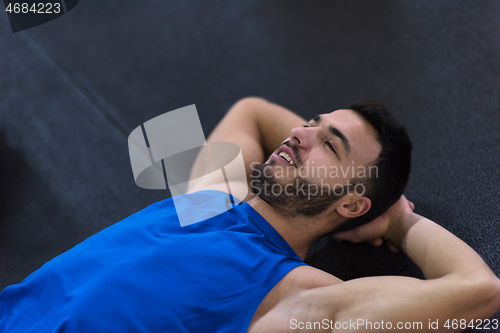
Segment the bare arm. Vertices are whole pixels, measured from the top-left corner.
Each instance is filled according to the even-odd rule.
[[[284,306],[278,306],[269,314],[300,321],[314,321],[328,318],[340,322],[359,319],[390,322],[422,322],[423,327],[415,331],[425,331],[430,320],[439,320],[440,331],[451,332],[442,326],[447,319],[459,319],[488,318],[500,308],[500,283],[480,257],[467,245],[437,224],[413,213],[407,207],[404,197],[392,209],[397,208],[371,223],[356,230],[337,235],[341,238],[358,242],[383,238],[387,242],[403,250],[421,269],[428,281],[404,277],[374,277],[358,279],[329,286],[310,289],[294,294]],[[245,164],[247,179],[251,176],[253,162],[261,162],[288,136],[293,128],[304,124],[305,120],[284,108],[260,98],[246,98],[237,102],[228,112],[208,138],[208,142],[233,142],[241,148]],[[344,333],[350,329],[341,329]],[[359,328],[353,331],[363,331]]]
[[[341,323],[360,319],[373,322],[391,322],[394,328],[398,322],[422,323],[422,327],[414,331],[429,331],[429,321],[439,323],[439,331],[447,332],[454,331],[443,326],[447,320],[462,319],[469,324],[472,319],[487,318],[500,309],[500,282],[477,253],[466,244],[449,232],[435,223],[412,212],[403,196],[390,212],[369,224],[356,230],[337,235],[339,238],[359,242],[382,237],[386,241],[402,249],[423,272],[427,280],[395,276],[362,278],[349,281],[331,286],[306,290],[299,297],[301,310],[295,314],[307,322],[320,314],[325,318],[330,318]],[[361,326],[352,331],[370,331],[369,327]]]
[[[255,162],[263,163],[265,158],[270,154],[290,135],[290,131],[295,127],[301,126],[307,122],[304,119],[287,109],[261,98],[253,97],[247,97],[235,103],[216,127],[207,140],[209,142],[229,142],[237,144],[240,148],[242,152],[247,176],[247,181],[251,181],[251,176],[252,170],[251,165]],[[214,178],[212,181],[216,187],[222,180]],[[196,191],[198,188],[190,188],[189,191]],[[224,190],[225,185],[220,188]]]

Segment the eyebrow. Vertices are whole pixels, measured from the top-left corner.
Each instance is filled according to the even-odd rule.
[[[335,136],[339,137],[341,140],[347,153],[351,152],[350,151],[350,144],[348,140],[343,133],[333,126],[329,124],[328,129],[328,131]],[[314,121],[319,125],[321,122],[321,115],[316,115],[311,119]]]

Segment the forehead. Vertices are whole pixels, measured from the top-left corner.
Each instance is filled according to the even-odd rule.
[[[321,115],[321,125],[332,126],[339,130],[349,141],[351,147],[351,151],[349,154],[349,160],[357,160],[362,164],[367,164],[375,160],[380,154],[382,147],[378,139],[378,135],[374,128],[365,121],[362,117],[352,110],[346,109],[341,109],[330,113]]]

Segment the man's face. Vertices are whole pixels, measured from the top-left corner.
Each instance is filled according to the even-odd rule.
[[[376,131],[357,114],[351,110],[337,110],[337,111],[315,117],[304,126],[295,128],[291,131],[290,135],[270,157],[266,162],[254,168],[251,186],[254,193],[286,215],[293,216],[299,215],[314,216],[324,211],[340,198],[346,195],[363,195],[365,178],[374,177],[378,174],[376,168],[371,165],[380,154],[381,146],[377,139]]]

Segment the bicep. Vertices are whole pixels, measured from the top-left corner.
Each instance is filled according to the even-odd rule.
[[[219,142],[232,143],[237,145],[242,157],[245,170],[244,178],[237,184],[231,183],[232,186],[244,187],[248,193],[248,182],[251,176],[251,165],[252,161],[262,161],[264,158],[264,152],[260,140],[259,130],[252,107],[256,103],[256,99],[245,99],[236,103],[226,114],[211,133],[207,140],[208,144]],[[208,163],[206,157],[202,158],[200,153],[195,162],[191,172],[191,180],[188,188],[188,192],[195,192],[200,190],[213,189],[228,192],[227,186],[224,176],[221,172],[213,172],[202,179],[197,179],[194,175],[199,173],[198,170],[207,168],[204,165]],[[240,165],[231,164],[225,166],[224,170],[227,176],[236,175],[241,174]],[[214,158],[211,155],[210,159]],[[235,176],[239,179],[242,178]]]
[[[263,163],[266,156],[280,144],[290,133],[291,129],[304,123],[303,119],[292,112],[284,108],[260,98],[250,97],[241,100],[234,104],[210,135],[206,142],[227,142],[236,144],[240,149],[243,159],[245,170],[246,184],[238,184],[238,186],[244,187],[250,190],[248,185],[251,180],[252,168],[254,162]],[[198,190],[216,187],[223,191],[225,187],[224,180],[220,174],[215,173],[187,189],[190,193]],[[230,167],[224,169],[228,175],[233,174],[237,174],[241,171],[233,169]],[[197,160],[193,168],[194,171],[201,161]],[[233,166],[238,169],[238,164]]]
[[[481,304],[475,304],[474,288],[470,288],[469,283],[457,277],[451,277],[429,280],[420,280],[415,278],[394,276],[384,276],[355,279],[332,286],[317,288],[302,292],[300,296],[300,313],[306,321],[320,320],[326,318],[340,323],[362,321],[364,323],[353,331],[370,331],[369,326],[363,325],[369,322],[373,323],[390,322],[393,328],[397,327],[398,323],[415,323],[414,328],[418,328],[419,323],[423,324],[416,331],[428,329],[429,321],[434,322],[438,320],[440,324],[439,331],[453,331],[442,326],[447,319],[463,319],[470,320],[476,317],[474,313],[474,307]],[[317,314],[321,314],[322,318],[317,318]]]
[[[241,149],[245,163],[248,178],[249,180],[252,171],[251,166],[253,162],[263,163],[265,158],[277,148],[290,134],[291,130],[295,127],[302,126],[305,122],[305,120],[291,111],[283,107],[258,97],[247,97],[235,103],[209,136],[207,142],[229,142],[237,144]]]

